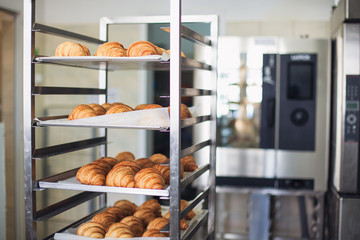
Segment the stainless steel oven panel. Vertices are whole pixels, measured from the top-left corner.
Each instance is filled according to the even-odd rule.
[[[275,178],[275,150],[271,149],[267,150],[263,149],[245,149],[229,148],[217,147],[217,157],[220,161],[217,162],[217,176],[235,176],[248,177],[271,178]]]
[[[359,188],[358,184],[359,168],[359,144],[358,140],[352,141],[348,141],[345,136],[346,132],[345,125],[346,127],[347,107],[346,109],[347,97],[346,91],[348,82],[346,78],[350,75],[360,75],[360,24],[355,24],[349,23],[343,25],[338,31],[335,37],[336,45],[337,73],[335,83],[335,87],[337,90],[334,97],[334,137],[334,148],[333,153],[334,161],[333,184],[338,191],[348,193],[356,193]],[[357,123],[357,128],[360,126]]]

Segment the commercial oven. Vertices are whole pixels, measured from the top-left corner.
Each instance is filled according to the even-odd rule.
[[[329,40],[323,40],[269,38],[241,38],[231,37],[219,39],[218,121],[218,160],[217,170],[218,182],[227,181],[233,176],[232,185],[271,187],[286,189],[304,189],[318,191],[325,191],[327,186],[328,170],[329,104],[330,85],[329,80]],[[234,49],[231,52],[229,46]]]
[[[332,87],[331,140],[330,171],[330,190],[327,195],[328,209],[327,213],[329,221],[328,227],[329,239],[333,240],[350,239],[360,239],[360,230],[358,226],[360,225],[360,182],[359,133],[360,79],[360,2],[356,0],[344,0],[339,2],[331,17],[331,30],[332,38],[331,51]]]

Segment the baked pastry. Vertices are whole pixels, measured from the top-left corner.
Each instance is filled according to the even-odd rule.
[[[130,227],[125,224],[118,222],[117,223],[113,223],[107,230],[107,232],[105,235],[105,237],[114,238],[133,238],[134,236],[133,232],[131,231]]]
[[[89,50],[85,45],[77,43],[71,41],[67,41],[58,45],[55,52],[55,56],[89,56],[91,55]]]
[[[149,159],[155,163],[156,164],[162,164],[167,163],[169,162],[169,158],[165,155],[160,153],[155,153],[157,154],[153,154],[152,157],[151,155]]]
[[[112,224],[118,221],[117,216],[109,212],[102,212],[97,214],[92,218],[91,222],[93,222],[101,224],[106,228],[107,228]]]
[[[152,168],[145,168],[141,170],[134,176],[135,186],[135,187],[139,188],[156,189],[163,189],[165,184],[165,181],[161,173],[161,172],[156,169]]]
[[[112,167],[116,165],[119,161],[117,159],[110,157],[102,157],[98,159],[95,161],[100,160],[104,161],[108,163],[112,166]]]
[[[103,159],[98,159],[89,164],[94,165],[96,165],[102,169],[105,173],[106,176],[111,169],[112,169],[113,165],[107,161]]]
[[[108,42],[99,46],[96,51],[95,56],[99,56],[118,57],[125,57],[127,56],[126,51],[122,44],[121,44],[117,42]]]
[[[169,224],[170,219],[162,217],[159,217],[154,219],[148,224],[146,229],[148,230],[149,229],[154,229],[161,230],[168,224]]]
[[[165,182],[165,184],[170,184],[170,166],[168,165],[163,165],[157,164],[152,167],[160,171],[162,174],[164,178]]]
[[[144,232],[144,225],[143,221],[139,218],[134,216],[128,216],[124,218],[119,222],[126,224],[131,230],[134,234],[135,237],[141,237]]]
[[[128,215],[132,215],[138,210],[138,206],[134,203],[128,200],[124,199],[120,200],[119,200],[115,202],[113,206],[118,207],[125,211],[131,213]]]
[[[127,50],[127,55],[130,57],[135,57],[153,55],[158,55],[157,47],[153,44],[147,41],[138,41],[133,43],[132,43]]]
[[[188,227],[188,225],[185,219],[186,218],[184,218],[180,220],[180,229],[182,230],[186,230]],[[165,214],[164,218],[170,219],[170,210],[169,212]]]
[[[107,112],[106,111],[104,107],[100,105],[95,103],[92,103],[87,105],[89,106],[94,110],[97,115],[103,115]]]
[[[115,158],[116,159],[119,161],[127,160],[134,161],[135,159],[135,155],[134,157],[133,153],[125,151],[126,152],[121,152],[116,155]]]
[[[147,208],[151,209],[154,213],[156,217],[161,217],[161,206],[157,199],[150,199],[146,201],[141,205],[140,204],[139,209],[146,208]]]
[[[106,229],[102,224],[93,222],[87,222],[85,223],[81,224],[77,231],[77,235],[94,238],[104,238],[106,231]]]
[[[181,119],[185,119],[193,117],[192,116],[192,115],[188,108],[185,104],[181,104],[180,107],[180,115]],[[168,107],[168,110],[170,116],[170,107]]]
[[[97,116],[97,115],[94,109],[89,106],[84,104],[79,104],[81,105],[76,106],[73,110],[68,117],[68,120],[74,120],[84,118],[92,117]]]
[[[160,232],[160,230],[154,229],[150,229],[148,230],[147,230],[143,233],[142,237],[169,237],[164,233]]]
[[[119,113],[132,111],[132,108],[129,107],[125,105],[113,105],[115,106],[111,106],[106,112],[106,115],[110,114],[114,114]]]
[[[104,210],[104,212],[108,212],[116,216],[118,221],[122,220],[124,218],[133,214],[133,213],[127,210],[128,209],[123,209],[119,207],[115,206],[111,206],[113,207],[109,207]]]
[[[162,108],[164,107],[158,104],[149,104],[143,109],[153,109],[158,108]]]
[[[107,111],[112,105],[111,104],[106,102],[107,103],[103,103],[101,106]]]
[[[182,51],[181,52],[181,57],[186,57],[185,53]],[[170,57],[170,50],[171,49],[165,51]]]
[[[154,162],[147,158],[140,158],[136,160],[135,159],[135,163],[137,163],[140,167],[141,169],[146,168],[152,167],[156,164]]]
[[[110,171],[106,177],[106,186],[122,187],[126,187],[131,188],[135,187],[134,177],[136,173],[131,167],[126,166],[123,166],[119,167],[115,167]]]
[[[192,209],[185,217],[186,220],[190,220],[194,218],[196,214],[195,213]],[[189,206],[188,205],[188,201],[182,199],[180,203],[181,212],[185,207]]]
[[[114,168],[120,167],[127,166],[131,168],[136,172],[140,171],[141,170],[141,166],[139,165],[134,161],[125,160],[123,161],[122,161],[115,165]]]
[[[197,168],[198,170],[198,165],[197,165],[193,156],[191,155],[190,155],[183,157],[181,160],[181,164],[183,165],[184,171],[192,172],[196,170]]]
[[[105,185],[106,179],[106,172],[99,165],[95,164],[87,164],[80,168],[77,172],[76,177],[79,182],[83,184],[92,185],[96,185],[100,186]]]
[[[133,109],[136,111],[137,110],[141,110],[146,109],[146,107],[150,104],[141,104],[137,106]]]
[[[142,209],[138,209],[133,215],[138,218],[142,220],[145,226],[147,226],[152,220],[156,218],[156,216],[152,209],[148,208],[140,208]]]

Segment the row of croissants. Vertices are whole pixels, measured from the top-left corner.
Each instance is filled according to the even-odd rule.
[[[156,104],[141,104],[133,108],[123,103],[116,102],[114,103],[105,103],[101,105],[96,103],[86,104],[81,104],[76,106],[68,116],[68,120],[74,120],[78,119],[91,117],[103,115],[113,114],[125,112],[141,110],[158,108],[162,108],[163,106]],[[181,104],[181,110],[180,114],[182,119],[191,118],[192,115],[188,108],[186,104]],[[170,108],[168,107],[168,108],[170,112]]]
[[[166,50],[153,44],[153,43],[146,41],[136,41],[130,45],[127,49],[119,42],[108,42],[103,44],[98,47],[94,55],[95,56],[118,57],[136,57],[154,55],[162,55],[164,52],[170,55],[170,50]],[[55,56],[91,56],[91,54],[88,47],[83,44],[77,43],[70,41],[66,41],[58,45],[55,52]],[[181,53],[182,56],[185,57],[185,53]]]
[[[90,222],[83,223],[77,230],[77,235],[95,238],[102,238],[106,237],[113,238],[153,237],[167,237],[169,236],[167,232],[160,232],[169,223],[170,215],[169,211],[162,217],[162,207],[157,199],[149,199],[139,206],[129,200],[123,199],[114,203],[114,205],[105,209],[103,212],[98,213],[92,218]],[[185,230],[188,228],[188,224],[186,220],[190,220],[194,218],[196,214],[192,209],[180,222],[180,226],[181,230]],[[181,210],[183,210],[189,203],[185,200],[181,200]]]
[[[102,157],[90,163],[83,166],[77,171],[76,178],[80,183],[90,185],[134,188],[157,189],[164,189],[164,186],[170,184],[170,172],[169,159],[166,155],[159,153],[154,154],[148,158],[141,158],[135,159],[135,156],[130,152],[120,152],[114,158],[110,157]],[[183,171],[190,172],[195,171],[198,167],[197,163],[192,155],[188,155],[181,159],[180,170],[181,168],[181,179],[183,176]]]

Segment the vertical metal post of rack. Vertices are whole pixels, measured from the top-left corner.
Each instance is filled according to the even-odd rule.
[[[216,194],[216,133],[217,121],[216,123],[217,115],[217,95],[216,91],[217,87],[217,49],[218,27],[218,16],[213,16],[211,20],[210,28],[211,44],[211,66],[212,84],[211,92],[212,90],[211,99],[211,112],[210,135],[211,142],[210,145],[210,165],[209,184],[210,188],[209,195],[208,199],[209,199],[208,203],[210,207],[208,207],[209,212],[208,223],[208,231],[209,235],[208,239],[213,240],[215,239],[215,228],[216,224],[215,220],[216,218],[215,214]]]
[[[180,187],[180,158],[181,144],[180,111],[180,101],[181,97],[180,93],[181,79],[180,57],[181,45],[180,29],[181,23],[181,0],[170,1],[170,50],[171,54],[170,69],[170,139],[170,160],[171,158],[170,173],[171,178],[170,181],[170,237],[173,240],[180,240],[180,214],[181,216],[180,205],[181,194]]]
[[[26,233],[26,239],[35,239],[36,228],[36,224],[33,220],[33,216],[36,209],[35,201],[36,194],[33,190],[33,183],[35,179],[35,168],[32,167],[35,163],[32,158],[32,154],[34,147],[34,130],[32,127],[32,120],[34,116],[34,98],[31,93],[32,86],[34,85],[34,65],[32,62],[35,50],[35,46],[34,41],[35,37],[32,31],[32,27],[35,20],[35,0],[24,0],[23,32],[23,104],[23,120],[24,142],[24,156],[25,200],[25,211]]]

